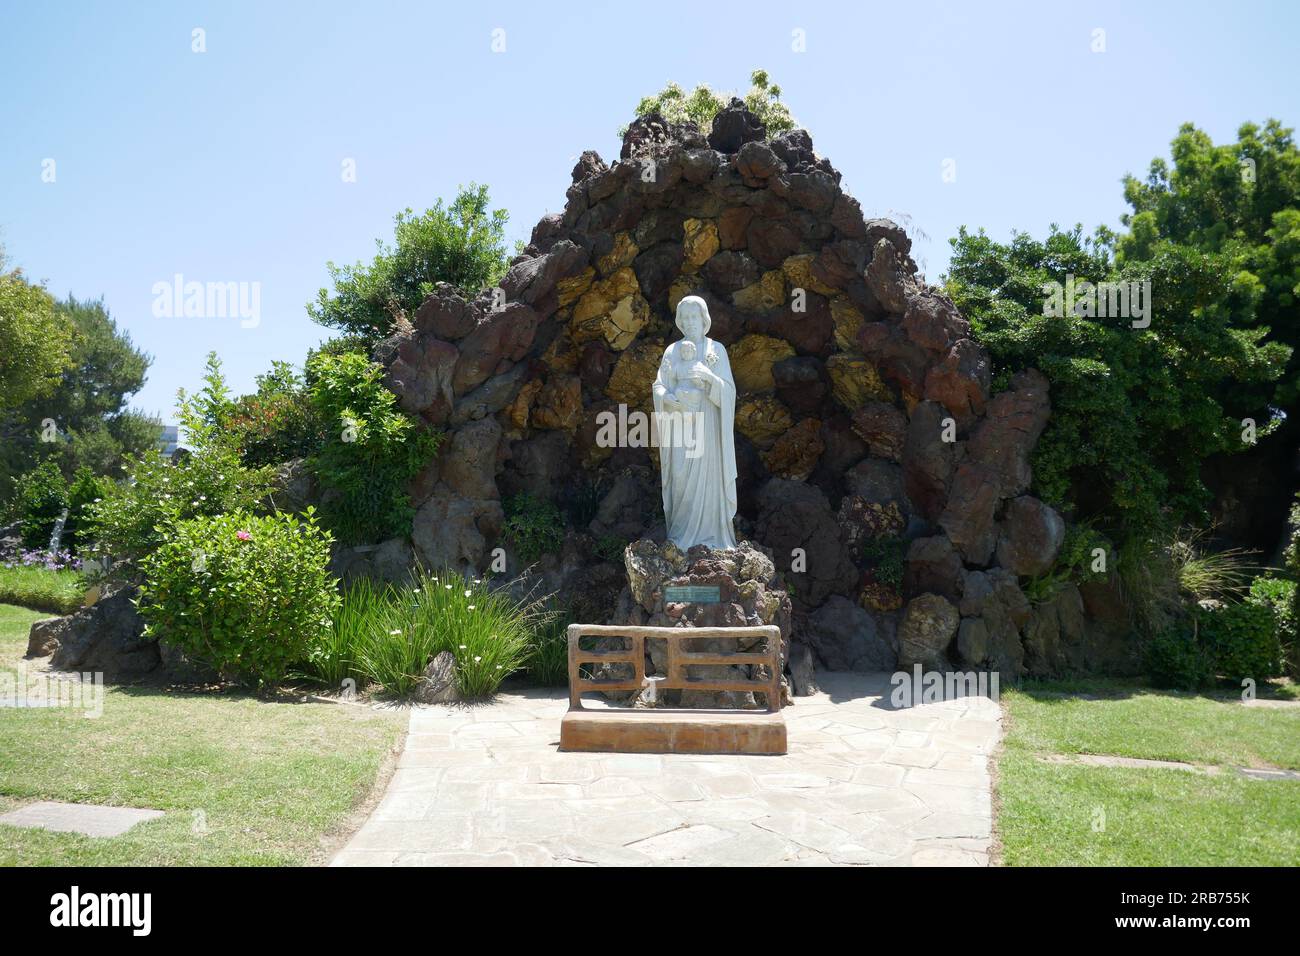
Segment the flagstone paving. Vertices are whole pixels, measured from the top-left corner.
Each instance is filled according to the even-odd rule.
[[[139,823],[164,816],[164,811],[99,805],[43,801],[30,804],[0,815],[0,824],[18,827],[40,828],[60,832],[74,832],[94,837],[113,837],[122,835]]]
[[[565,691],[504,692],[491,704],[423,706],[412,710],[406,747],[380,804],[331,865],[987,865],[992,823],[989,759],[1001,732],[999,706],[988,698],[972,697],[896,710],[890,704],[888,674],[819,674],[822,692],[786,708],[790,752],[784,756],[597,754],[558,752],[560,721],[568,705]]]

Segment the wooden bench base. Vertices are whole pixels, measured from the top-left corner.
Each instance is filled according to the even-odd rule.
[[[781,712],[739,711],[732,712],[656,710],[589,710],[575,709],[566,713],[561,724],[560,751],[575,751],[622,753],[674,753],[782,755],[787,753],[787,728]]]

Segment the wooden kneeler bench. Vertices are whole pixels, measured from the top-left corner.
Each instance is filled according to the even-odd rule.
[[[787,730],[781,711],[780,630],[775,626],[682,628],[572,624],[567,630],[570,694],[570,708],[562,720],[560,750],[625,753],[783,754],[787,753]],[[583,708],[582,695],[589,691],[641,691],[651,687],[657,690],[681,689],[721,692],[758,692],[766,696],[767,710],[706,710],[616,707],[596,709]],[[766,665],[767,679],[729,680],[690,677],[686,669],[693,665]],[[688,652],[681,646],[692,639],[765,637],[763,651]],[[664,639],[668,656],[668,675],[648,678],[645,673],[645,643],[648,638]],[[628,679],[592,679],[581,676],[582,664],[630,664],[634,675]],[[622,638],[630,645],[624,650],[583,651],[579,643],[583,637]]]

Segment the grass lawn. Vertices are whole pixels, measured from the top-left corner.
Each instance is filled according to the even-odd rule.
[[[56,614],[68,614],[82,605],[86,590],[81,574],[71,570],[50,570],[45,567],[16,565],[12,567],[0,566],[0,603],[9,603],[42,610]]]
[[[0,865],[270,865],[321,862],[335,832],[371,793],[381,768],[399,742],[407,722],[402,711],[292,700],[268,702],[236,692],[186,692],[159,687],[106,687],[102,716],[89,719],[82,710],[0,707],[0,813],[37,800],[111,804],[164,810],[166,816],[138,825],[120,838],[96,838],[0,825]],[[0,670],[14,671],[21,661],[30,622],[46,615],[0,604]]]
[[[1003,692],[1007,731],[998,762],[996,791],[998,832],[1004,864],[1018,865],[1300,865],[1300,780],[1252,780],[1235,773],[1234,767],[1300,769],[1300,707],[1245,707],[1235,698],[1160,692],[1125,681],[1090,681],[1065,684],[1039,683]],[[1192,763],[1220,768],[1214,776],[1180,770],[1092,766],[1045,762],[1044,756],[1098,754]]]

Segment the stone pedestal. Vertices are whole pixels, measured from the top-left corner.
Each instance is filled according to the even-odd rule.
[[[769,551],[745,540],[732,549],[720,550],[698,545],[685,553],[671,543],[641,539],[627,546],[624,559],[629,582],[619,598],[612,623],[672,627],[699,627],[776,625],[780,630],[782,641],[782,669],[788,657],[792,610],[789,595],[781,585]],[[760,706],[751,693],[668,690],[658,694],[657,706],[696,708],[754,708]],[[732,677],[757,677],[752,666],[699,666],[699,676],[722,680]],[[699,642],[698,651],[752,650],[754,642],[723,638]],[[665,673],[667,652],[655,641],[647,642],[647,673]],[[783,680],[782,698],[789,701],[788,687]]]

